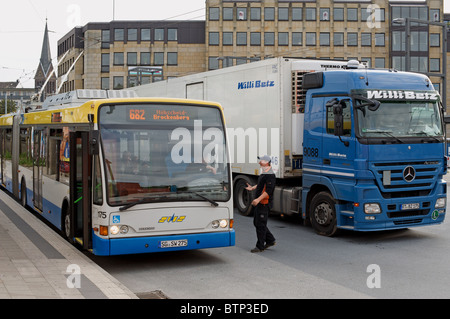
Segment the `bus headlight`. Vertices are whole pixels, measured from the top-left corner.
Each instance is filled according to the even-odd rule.
[[[116,235],[120,232],[120,228],[117,226],[115,225],[110,227],[110,232],[112,235]]]
[[[438,198],[435,205],[435,208],[445,208],[446,206],[446,199],[445,197],[443,198]]]
[[[364,210],[365,214],[380,214],[381,212],[381,208],[379,204],[377,203],[369,203],[364,205]]]
[[[221,220],[220,223],[220,227],[223,228],[227,228],[228,226],[228,220]]]
[[[124,225],[120,227],[120,233],[123,234],[127,234],[129,230],[129,227],[125,225]]]
[[[221,228],[227,228],[229,223],[228,220],[224,219],[220,220],[214,220],[211,225],[212,225],[212,228],[217,229],[220,227]]]

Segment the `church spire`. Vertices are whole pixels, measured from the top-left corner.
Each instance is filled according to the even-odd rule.
[[[47,18],[46,20],[43,43],[42,47],[40,60],[35,77],[35,89],[42,89],[45,84],[44,93],[49,94],[54,94],[56,90],[56,76],[54,72],[51,55],[49,34]]]
[[[43,44],[41,54],[40,63],[40,67],[41,67],[45,77],[47,77],[48,74],[51,68],[49,67],[52,65],[51,60],[51,55],[49,37],[48,27],[47,18],[46,21],[44,36]]]

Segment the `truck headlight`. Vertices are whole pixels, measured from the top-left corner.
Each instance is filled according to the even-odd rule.
[[[365,214],[380,214],[381,212],[381,208],[379,204],[377,203],[368,203],[364,205],[364,210]]]
[[[445,197],[443,198],[438,198],[435,205],[435,208],[445,208],[446,206],[446,199]]]

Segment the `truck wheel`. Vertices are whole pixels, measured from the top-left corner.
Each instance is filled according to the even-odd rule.
[[[243,176],[236,181],[234,188],[234,204],[237,209],[241,215],[248,216],[252,215],[252,206],[251,204],[254,198],[254,192],[250,192],[246,190],[247,184],[253,185],[253,181],[249,178],[245,176]]]
[[[335,201],[333,197],[327,192],[320,192],[314,196],[311,202],[310,221],[314,230],[320,235],[326,236],[330,237],[336,234],[337,230],[337,221],[336,214]]]

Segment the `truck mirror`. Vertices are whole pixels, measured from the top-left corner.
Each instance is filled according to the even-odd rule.
[[[334,135],[336,136],[340,136],[344,135],[344,127],[343,111],[343,107],[341,103],[339,103],[333,106],[334,122]]]

